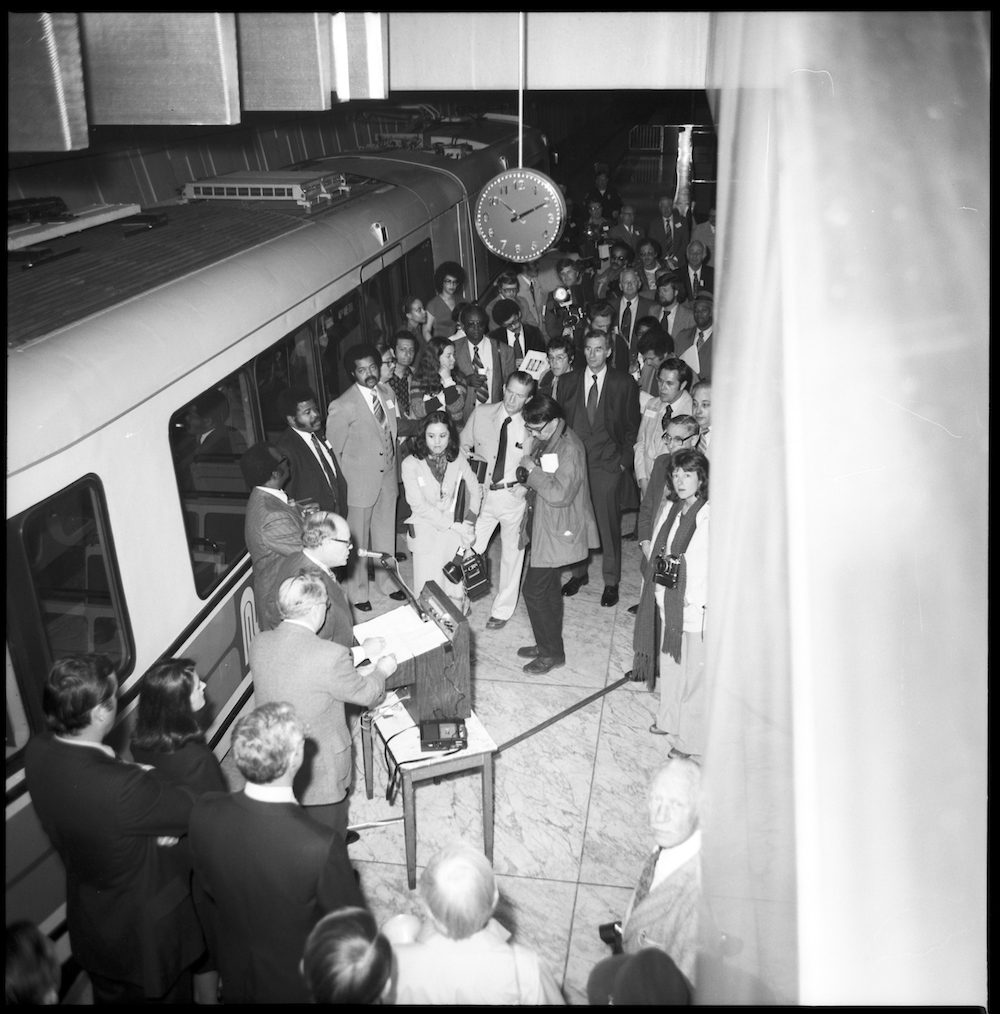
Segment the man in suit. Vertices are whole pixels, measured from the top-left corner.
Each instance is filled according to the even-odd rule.
[[[508,346],[513,351],[515,368],[518,370],[526,352],[532,350],[544,353],[546,349],[546,342],[539,329],[523,322],[522,309],[516,301],[501,298],[493,307],[493,320],[497,327],[488,333],[488,337],[499,344]]]
[[[199,477],[196,465],[200,459],[212,456],[230,457],[242,454],[247,448],[241,432],[225,424],[231,410],[225,393],[212,387],[190,403],[184,415],[183,422],[185,433],[177,445],[174,453],[177,473],[186,488],[197,489],[213,488],[204,477]]]
[[[188,884],[164,854],[188,830],[192,796],[162,780],[155,772],[119,760],[103,740],[115,725],[117,681],[111,661],[103,655],[71,655],[55,663],[43,690],[43,709],[50,732],[29,741],[25,758],[27,783],[38,819],[65,866],[67,920],[74,957],[90,975],[96,1003],[192,1002],[190,968],[205,950]]]
[[[577,349],[577,368],[582,369],[587,365],[583,347],[583,335],[598,332],[606,335],[611,351],[608,361],[609,368],[628,374],[631,368],[631,358],[628,345],[615,322],[615,310],[613,302],[598,302],[591,305],[588,312],[589,316],[586,329],[581,336]]]
[[[522,313],[522,317],[530,322],[530,305],[521,299],[519,279],[516,270],[512,269],[502,272],[497,279],[497,294],[484,308],[489,319],[494,320],[493,311],[498,302],[504,299],[510,300],[517,304]]]
[[[635,207],[627,204],[622,207],[617,224],[612,227],[609,234],[611,239],[623,242],[630,247],[633,251],[637,249],[637,245],[644,236],[643,231],[635,221]]]
[[[692,233],[692,240],[698,240],[704,244],[707,252],[705,261],[715,263],[714,250],[716,242],[716,207],[710,207],[707,221],[696,225]]]
[[[500,343],[487,336],[488,319],[484,310],[474,304],[469,304],[461,311],[460,320],[466,338],[460,338],[454,342],[456,368],[464,377],[468,385],[462,419],[463,423],[468,420],[477,404],[492,404],[502,400],[506,381],[515,370],[514,351],[505,343]]]
[[[562,378],[573,370],[576,353],[575,345],[571,339],[562,336],[558,336],[549,340],[547,354],[549,369],[542,377],[538,385],[538,393],[544,393],[559,402]]]
[[[618,328],[629,350],[631,363],[637,358],[637,352],[635,334],[635,327],[638,320],[652,314],[655,305],[652,301],[638,294],[643,284],[639,274],[634,268],[625,268],[618,277],[622,294],[621,298],[612,303]]]
[[[263,606],[268,619],[268,630],[276,628],[281,621],[278,609],[278,590],[284,581],[304,571],[314,574],[322,580],[330,602],[330,608],[318,633],[321,638],[334,641],[348,648],[354,644],[352,614],[346,593],[336,577],[335,570],[347,566],[352,542],[349,527],[344,517],[331,513],[319,511],[309,514],[304,520],[302,532],[303,551],[283,557],[276,573],[269,599]]]
[[[306,386],[294,386],[280,392],[277,399],[278,412],[287,419],[288,427],[274,442],[288,456],[291,474],[285,488],[288,495],[297,501],[312,501],[322,511],[343,514],[347,509],[348,495],[347,484],[341,467],[323,432],[323,419],[318,407],[315,393]]]
[[[675,354],[689,365],[698,379],[708,379],[711,375],[714,329],[713,307],[714,303],[713,294],[707,290],[702,290],[694,300],[693,305],[694,326],[679,333],[675,338]]]
[[[685,253],[689,240],[688,228],[679,213],[675,210],[673,199],[665,194],[658,202],[659,214],[650,221],[646,236],[658,242],[663,253],[663,257],[669,268],[676,270],[684,265]]]
[[[605,586],[601,601],[603,607],[617,604],[621,570],[621,502],[624,483],[629,480],[640,419],[638,387],[628,374],[606,368],[611,346],[605,333],[593,332],[586,336],[584,348],[586,367],[583,371],[575,371],[566,378],[560,399],[565,411],[567,422],[586,447],[590,492],[601,540],[603,556],[602,568]],[[589,580],[585,563],[576,569],[563,589],[563,595],[573,595]]]
[[[696,969],[699,944],[699,917],[702,904],[699,819],[700,767],[693,760],[677,757],[670,760],[653,775],[647,797],[650,826],[656,847],[644,866],[622,923],[622,953],[604,960],[598,967],[619,964],[645,947],[655,946],[668,954],[692,985],[696,985]]]
[[[245,541],[253,562],[255,595],[259,626],[263,629],[270,629],[265,606],[273,592],[275,577],[282,558],[301,551],[302,512],[283,490],[291,472],[288,457],[274,444],[261,442],[248,449],[240,460],[241,473],[251,490],[245,520]]]
[[[397,493],[397,414],[393,392],[378,382],[382,364],[380,352],[372,345],[356,345],[345,352],[344,367],[356,382],[343,394],[330,404],[327,425],[327,438],[342,466],[348,484],[347,519],[356,548],[392,554],[395,546],[395,517]],[[355,608],[363,612],[370,611],[368,560],[359,557],[347,581],[348,594]],[[389,575],[379,569],[377,580],[381,590],[397,600],[405,600],[405,594],[397,591]]]
[[[525,433],[521,409],[535,391],[536,383],[530,375],[516,370],[507,381],[503,401],[494,405],[483,405],[476,408],[461,434],[461,448],[487,462],[483,502],[476,525],[475,552],[485,554],[498,526],[501,534],[501,566],[497,590],[486,629],[499,629],[505,626],[516,608],[525,551],[519,547],[519,536],[525,508],[526,488],[516,480],[517,467],[523,452]]]
[[[535,327],[542,328],[544,323],[545,295],[539,277],[539,270],[537,260],[521,264],[517,277],[518,281],[518,299],[526,309],[524,318],[526,322]]]
[[[659,317],[662,329],[668,332],[675,342],[680,332],[694,325],[694,317],[690,309],[681,303],[684,288],[683,279],[673,272],[667,272],[657,276],[656,304],[652,315]]]
[[[692,301],[697,294],[703,289],[714,292],[714,269],[705,263],[707,252],[705,246],[699,241],[693,239],[687,248],[687,264],[682,276],[685,287],[685,301]]]
[[[346,840],[352,769],[351,738],[345,715],[345,702],[371,708],[383,700],[385,679],[396,670],[395,659],[390,655],[380,658],[374,668],[367,667],[365,672],[355,668],[349,647],[319,636],[331,604],[322,575],[306,572],[290,577],[279,586],[277,598],[278,626],[252,639],[249,656],[258,705],[278,700],[290,703],[307,728],[306,760],[293,783],[296,795],[310,817],[337,830]],[[373,639],[364,645],[366,651],[376,655],[383,646],[380,639]],[[343,545],[342,558],[346,561],[348,545]]]
[[[304,760],[305,732],[302,722],[288,703],[268,703],[245,716],[235,725],[231,744],[237,769],[248,780],[243,793],[207,793],[198,799],[191,816],[190,839],[196,882],[205,894],[204,916],[221,981],[224,1003],[307,1003],[310,999],[298,968],[306,940],[317,921],[328,912],[346,905],[365,906],[341,835],[309,818],[296,801],[291,785]]]

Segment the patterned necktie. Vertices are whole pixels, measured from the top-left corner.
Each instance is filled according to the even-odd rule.
[[[592,385],[587,397],[587,401],[586,405],[589,422],[593,424],[595,420],[598,403],[598,378],[596,374],[592,374]]]
[[[385,412],[382,406],[381,401],[377,393],[373,393],[373,407],[375,419],[379,424],[383,432],[386,444],[389,448],[391,454],[394,449],[392,443],[391,436],[387,421]]]
[[[473,359],[473,367],[485,378],[484,365],[479,353],[479,348],[475,345]],[[479,403],[484,403],[489,399],[488,382],[486,386],[476,388],[476,398]]]
[[[630,341],[632,320],[631,302],[628,302],[621,318],[621,332],[627,343]]]
[[[692,277],[692,285],[693,293],[696,297],[701,288],[700,281],[699,272],[695,271]]]
[[[497,457],[492,475],[492,483],[499,484],[504,482],[507,447],[507,442],[509,425],[511,421],[511,417],[507,415],[502,425],[500,433]]]
[[[336,481],[336,474],[325,451],[324,442],[319,439],[315,433],[310,433],[313,445],[331,489],[336,490],[337,486]]]
[[[515,356],[518,366],[524,357],[524,352],[522,344],[522,334],[519,330],[514,336],[515,340],[513,348],[515,352]]]
[[[699,330],[697,335],[696,344],[696,348],[700,350],[706,340],[704,331]]]

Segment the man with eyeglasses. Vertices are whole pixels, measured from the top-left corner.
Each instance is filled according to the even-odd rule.
[[[523,322],[522,309],[515,300],[505,298],[498,301],[494,306],[492,315],[497,327],[488,333],[488,337],[498,343],[507,345],[514,354],[515,368],[519,369],[526,352],[530,350],[546,352],[546,343],[539,329]]]
[[[617,224],[610,231],[611,240],[618,240],[625,243],[632,249],[636,249],[639,242],[644,236],[643,229],[635,222],[635,207],[627,204],[622,207]]]
[[[595,298],[599,300],[622,295],[619,281],[622,271],[632,263],[634,255],[632,248],[623,242],[617,242],[611,247],[609,264],[596,274],[594,280],[594,290]]]
[[[251,642],[249,654],[257,706],[271,702],[289,702],[306,725],[310,741],[306,749],[307,761],[293,785],[296,797],[311,817],[347,836],[349,794],[352,773],[351,738],[345,715],[345,702],[371,708],[385,697],[385,681],[397,669],[394,655],[379,656],[386,648],[381,638],[371,638],[362,646],[367,658],[378,661],[374,666],[355,667],[350,648],[319,636],[331,605],[322,576],[305,571],[280,583],[276,598],[280,622],[274,629],[260,633]]]
[[[300,552],[302,548],[303,511],[285,494],[284,488],[290,477],[289,459],[275,444],[262,442],[249,448],[241,457],[240,466],[245,482],[251,490],[247,505],[244,533],[246,546],[251,556],[258,623],[262,630],[271,629],[265,606],[272,595],[277,571],[284,557]]]
[[[692,410],[690,390],[693,379],[692,370],[681,360],[672,357],[663,359],[657,371],[658,398],[648,400],[644,408],[635,447],[634,458],[635,477],[639,485],[641,495],[645,494],[655,460],[668,449],[663,446],[662,436],[671,420],[679,416],[690,418]],[[692,418],[696,436],[699,428]]]
[[[331,606],[318,633],[319,638],[334,641],[349,648],[354,644],[353,619],[347,596],[335,573],[347,565],[353,545],[348,524],[344,518],[334,513],[318,511],[307,516],[303,524],[302,537],[303,549],[282,559],[275,577],[270,598],[264,605],[269,629],[275,628],[280,621],[277,606],[277,590],[285,580],[300,573],[312,573],[323,581]]]

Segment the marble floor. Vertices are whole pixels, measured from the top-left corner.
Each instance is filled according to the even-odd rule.
[[[593,965],[610,951],[598,938],[597,925],[621,917],[652,841],[647,824],[645,793],[649,774],[667,758],[663,739],[649,733],[657,699],[641,685],[626,683],[501,753],[495,759],[495,866],[502,894],[498,917],[518,939],[544,956],[569,1003],[586,1003],[586,980]],[[539,677],[525,676],[515,649],[534,642],[523,601],[503,630],[486,631],[490,598],[479,600],[471,618],[473,709],[497,744],[503,744],[618,680],[631,666],[634,617],[626,610],[639,599],[637,543],[625,541],[620,603],[614,608],[601,608],[600,557],[591,561],[591,583],[565,602],[566,666]],[[482,847],[481,782],[475,771],[416,786],[418,876],[430,856],[444,844],[459,838]],[[419,913],[419,900],[407,885],[402,821],[364,830],[350,852],[369,902],[380,922],[399,912]],[[365,799],[359,736],[356,732],[356,784],[351,806],[352,825],[402,816],[401,793],[390,807],[385,797],[386,765],[376,748],[374,799]],[[494,574],[499,571],[499,537],[491,548]],[[388,599],[375,597],[375,610],[396,605]],[[400,569],[407,578],[408,560]]]

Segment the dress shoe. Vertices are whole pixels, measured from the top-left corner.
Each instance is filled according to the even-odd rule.
[[[407,597],[405,593],[401,590],[397,591],[389,594],[389,598],[394,601],[403,602],[401,601],[406,601]]]
[[[359,611],[364,612],[370,612],[372,608],[370,601],[365,601],[361,602],[354,603],[354,608]]]
[[[356,831],[348,830],[346,834],[346,838],[345,840],[347,845],[352,844],[360,840],[360,835]]]
[[[540,654],[540,650],[537,645],[530,645],[518,649],[517,654],[519,657],[526,658],[538,658]]]
[[[639,603],[629,607],[628,610],[629,613],[635,615],[638,613]]]
[[[547,673],[555,668],[562,667],[565,663],[565,655],[558,656],[539,656],[523,667],[523,671],[529,674],[538,675]]]
[[[562,596],[572,596],[576,594],[582,586],[589,584],[589,576],[585,575],[581,577],[572,577],[562,588]]]
[[[625,679],[631,682],[645,682],[645,678],[635,675],[634,670],[630,670],[623,675]]]
[[[654,734],[664,736],[669,735],[669,733],[660,729],[655,723],[650,726],[649,731]]]
[[[605,586],[601,601],[601,606],[608,607],[616,605],[619,600],[618,586]]]
[[[496,630],[497,629],[501,629],[507,624],[507,620],[490,616],[486,625],[486,629]]]
[[[407,553],[400,551],[394,553],[396,560],[401,562],[407,560]]]

